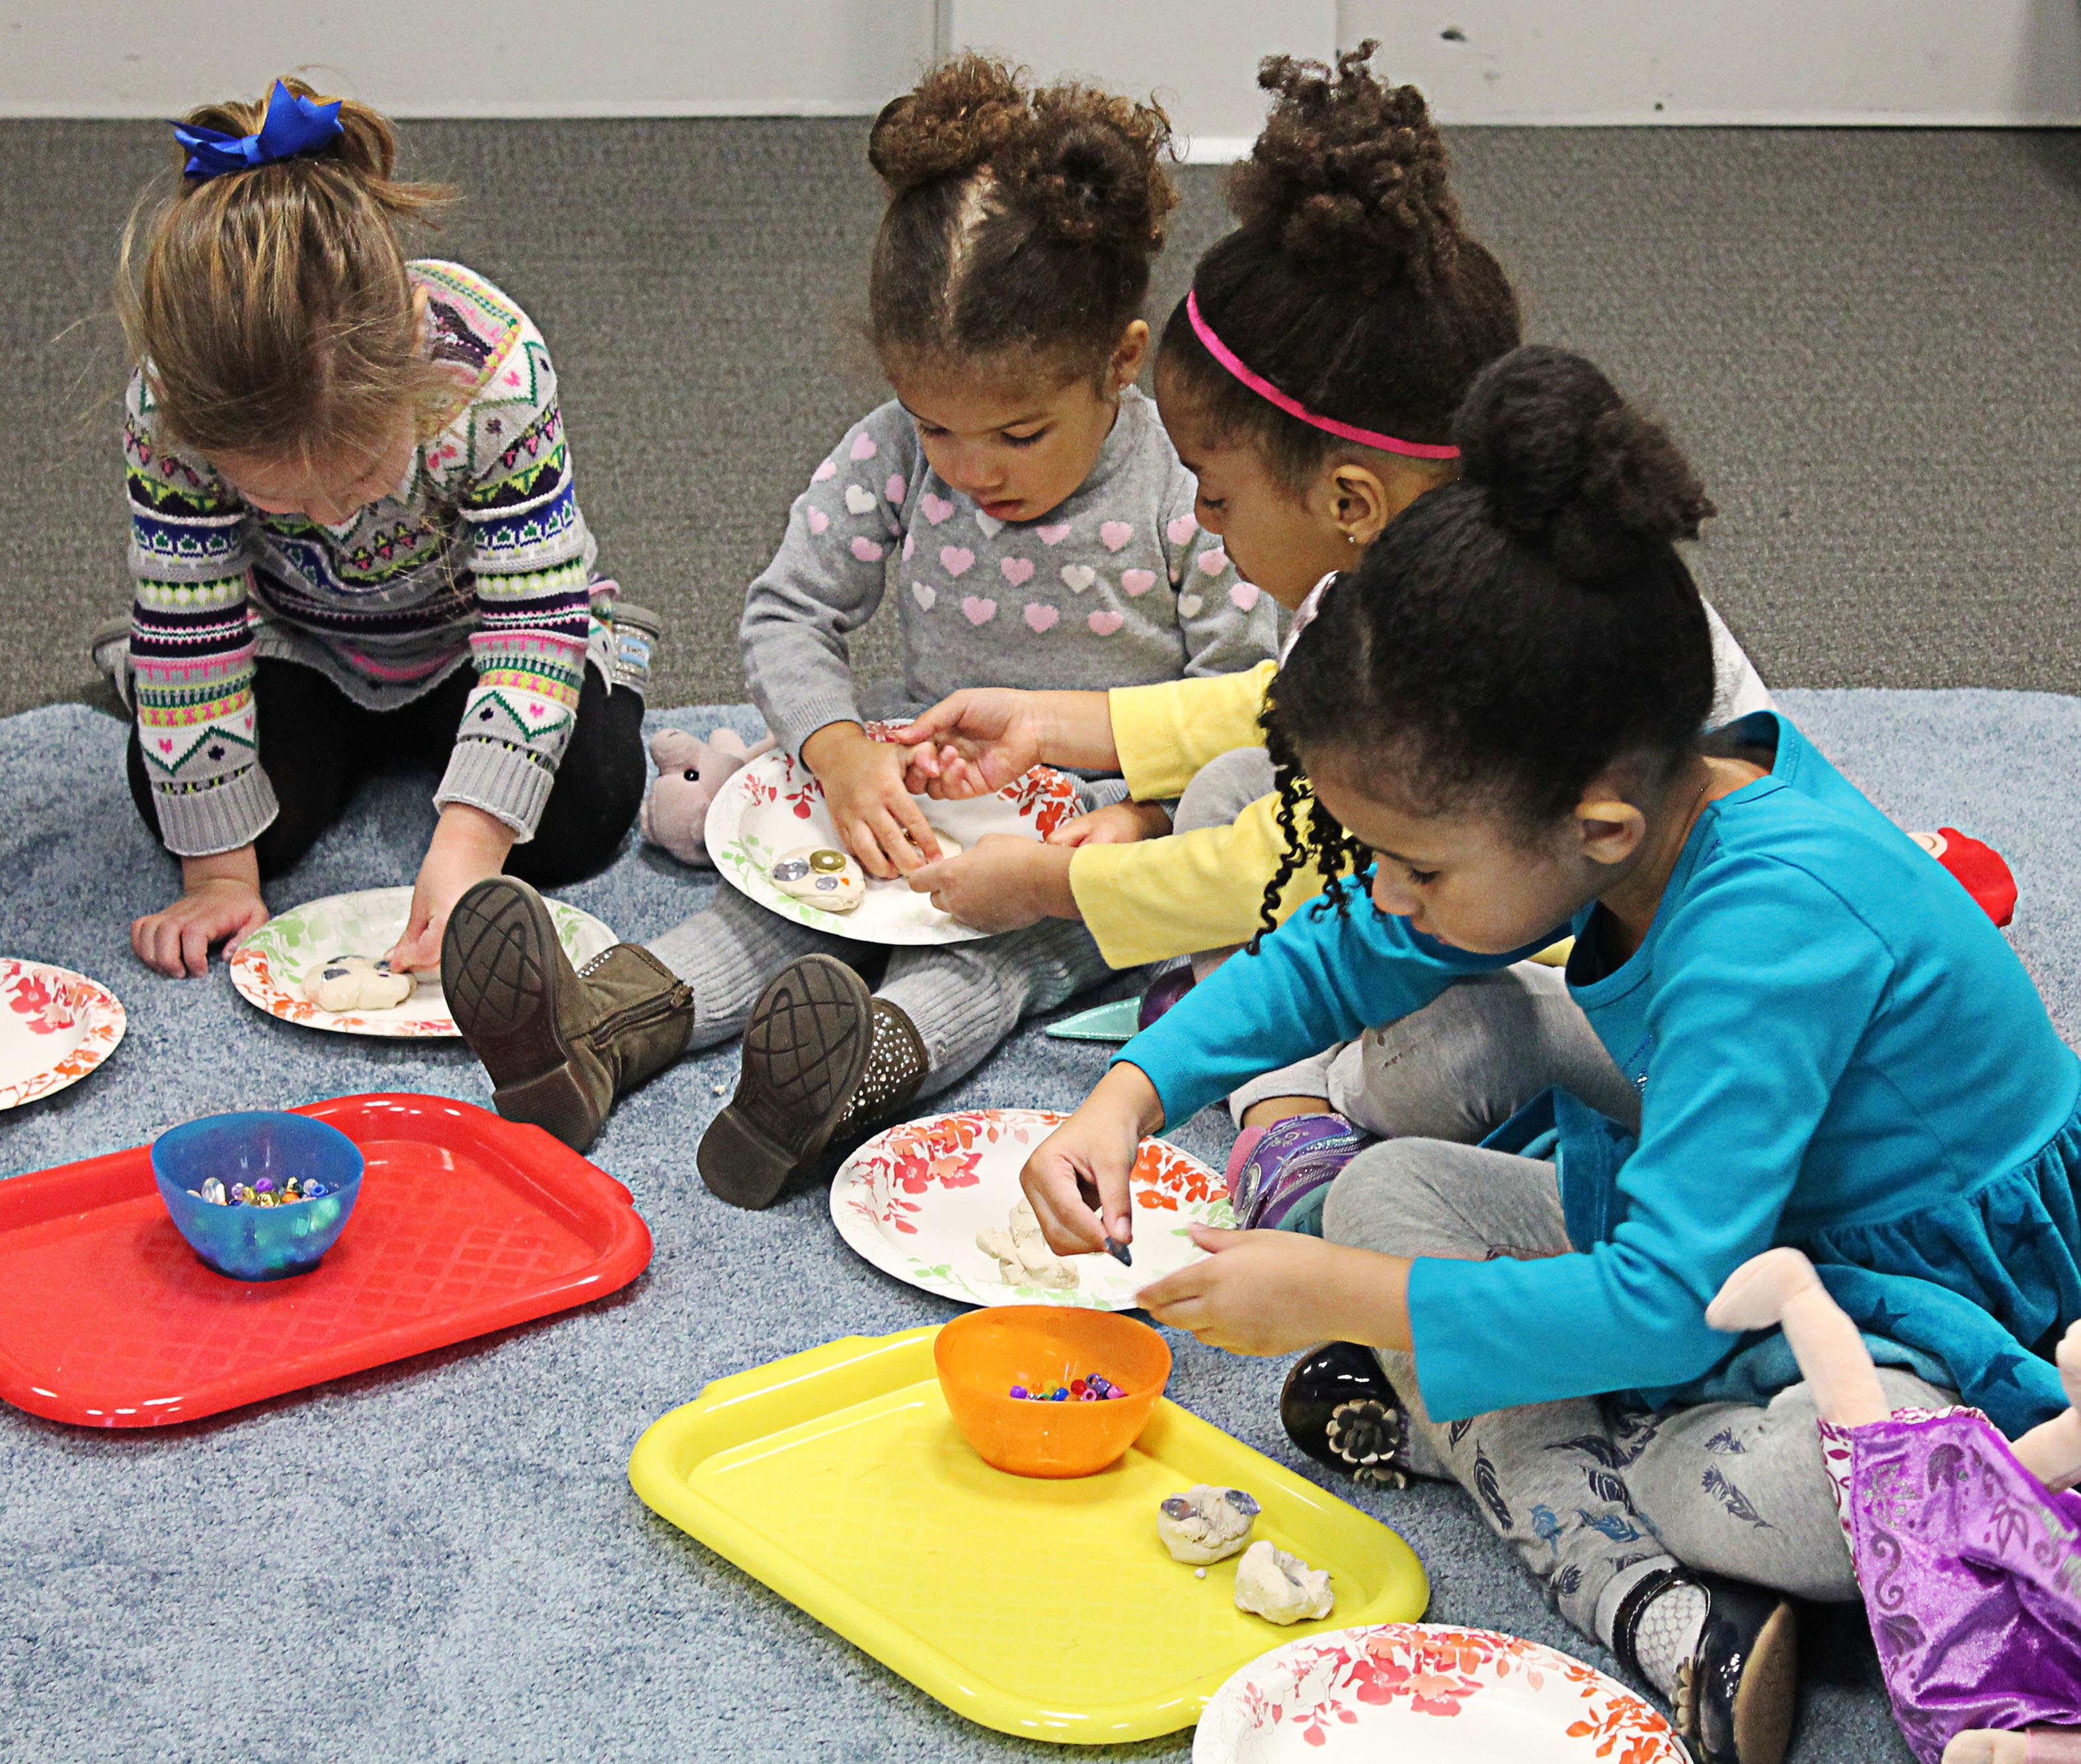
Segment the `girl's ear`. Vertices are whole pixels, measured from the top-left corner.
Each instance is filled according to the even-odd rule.
[[[1127,326],[1108,364],[1115,390],[1123,389],[1137,378],[1149,353],[1151,330],[1145,320],[1137,318]]]
[[[1573,810],[1573,823],[1581,854],[1594,863],[1614,866],[1628,861],[1640,847],[1646,830],[1646,816],[1633,804],[1592,791]]]
[[[1381,475],[1364,462],[1349,461],[1325,464],[1300,499],[1323,528],[1353,547],[1352,559],[1380,533],[1398,510],[1391,505],[1388,490]]]

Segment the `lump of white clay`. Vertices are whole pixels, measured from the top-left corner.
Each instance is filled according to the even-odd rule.
[[[770,878],[782,894],[837,914],[855,911],[865,898],[864,878],[859,866],[849,855],[830,848],[805,846],[788,852],[770,868]]]
[[[1181,1494],[1171,1496],[1159,1504],[1157,1521],[1158,1535],[1175,1560],[1189,1564],[1209,1564],[1242,1551],[1261,1505],[1255,1498],[1241,1489],[1199,1484]]]
[[[965,848],[962,844],[940,828],[934,827],[929,828],[940,853],[940,861],[949,860],[961,855]],[[913,839],[914,847],[917,842]],[[921,855],[923,848],[919,847]]]
[[[308,1000],[330,1012],[381,1010],[400,1005],[412,996],[416,982],[410,972],[393,972],[388,961],[341,954],[306,972],[302,983]]]
[[[1329,1571],[1310,1569],[1305,1561],[1289,1553],[1277,1550],[1269,1540],[1259,1540],[1246,1550],[1235,1572],[1234,1602],[1238,1608],[1282,1625],[1329,1616],[1335,1604]]]
[[[977,1248],[998,1261],[1001,1280],[1008,1286],[1061,1290],[1075,1289],[1079,1283],[1076,1268],[1053,1254],[1047,1244],[1029,1203],[1023,1198],[1011,1211],[1007,1228],[986,1228],[976,1234]]]

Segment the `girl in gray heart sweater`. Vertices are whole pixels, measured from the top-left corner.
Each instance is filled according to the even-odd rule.
[[[872,333],[897,398],[855,425],[811,477],[773,562],[750,588],[740,637],[750,688],[775,736],[817,777],[842,840],[872,875],[907,874],[940,853],[904,781],[907,750],[869,737],[868,719],[913,712],[964,686],[1104,688],[1248,668],[1272,653],[1277,613],[1194,520],[1196,486],[1133,381],[1149,345],[1141,308],[1174,192],[1161,163],[1169,132],[1160,110],[1074,86],[1031,91],[998,64],[970,56],[940,67],[877,120],[868,153],[891,192],[871,270]],[[1052,1008],[1109,970],[1083,926],[1059,920],[964,945],[890,950],[878,993],[859,977],[884,951],[781,918],[733,890],[644,948],[624,944],[573,973],[532,890],[502,878],[464,897],[444,944],[444,982],[457,1024],[491,1074],[501,1113],[540,1125],[582,1150],[619,1095],[680,1054],[745,1034],[741,1085],[701,1143],[699,1163],[710,1189],[736,1205],[767,1206],[841,1133],[854,1135],[964,1076],[1029,1012]],[[862,691],[851,670],[848,641],[893,591],[903,638],[903,679]],[[1087,810],[1122,792],[1086,787]]]

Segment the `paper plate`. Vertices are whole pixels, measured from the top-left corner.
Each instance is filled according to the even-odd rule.
[[[1519,1637],[1440,1625],[1389,1623],[1352,1627],[1294,1640],[1263,1655],[1228,1678],[1201,1715],[1192,1749],[1192,1764],[1375,1764],[1389,1758],[1406,1764],[1689,1764],[1687,1754],[1667,1719],[1625,1686],[1566,1654]]]
[[[284,1021],[343,1034],[393,1038],[453,1037],[458,1033],[447,1007],[438,970],[419,974],[414,993],[401,1004],[385,1010],[338,1013],[323,1010],[305,997],[301,986],[306,970],[343,954],[379,958],[393,946],[406,928],[413,890],[401,886],[326,897],[281,913],[247,937],[229,959],[230,977],[238,992],[263,1011]],[[544,900],[565,953],[575,966],[616,942],[614,932],[597,918],[561,901]]]
[[[759,757],[732,774],[711,805],[705,827],[706,846],[722,877],[759,904],[801,924],[860,941],[896,945],[948,945],[988,935],[954,920],[901,880],[866,878],[866,899],[851,913],[835,914],[784,895],[770,880],[769,868],[792,848],[811,845],[838,846],[837,836],[817,781],[805,766],[777,749]],[[1047,767],[1036,767],[993,796],[944,802],[915,798],[929,823],[968,848],[987,834],[1004,833],[1040,840],[1081,811],[1074,780]]]
[[[1118,1311],[1135,1308],[1137,1293],[1155,1280],[1204,1256],[1185,1233],[1190,1223],[1232,1227],[1234,1220],[1221,1177],[1165,1140],[1144,1140],[1133,1178],[1134,1237],[1132,1268],[1102,1252],[1068,1258],[1080,1276],[1074,1290],[1005,1286],[997,1261],[975,1245],[979,1230],[1003,1227],[1022,1196],[1019,1174],[1031,1151],[1068,1116],[1054,1111],[983,1109],[923,1119],[888,1129],[860,1147],[838,1171],[830,1191],[831,1216],[847,1244],[881,1270],[935,1295],[972,1304],[1050,1303]]]
[[[96,982],[69,970],[24,960],[0,958],[0,1109],[10,1109],[67,1088],[99,1066],[123,1038],[127,1013],[116,998]]]

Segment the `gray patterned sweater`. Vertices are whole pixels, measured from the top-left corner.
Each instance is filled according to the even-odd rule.
[[[893,400],[850,429],[796,502],[775,560],[750,587],[739,634],[750,691],[771,729],[791,752],[829,722],[866,720],[850,663],[848,638],[868,622],[893,583],[903,642],[902,700],[921,707],[963,687],[1003,685],[1036,689],[1099,689],[1243,670],[1272,655],[1278,610],[1268,596],[1239,579],[1217,540],[1196,523],[1196,481],[1179,461],[1150,402],[1131,386],[1093,469],[1074,494],[1041,520],[1009,524],[996,520],[931,471],[910,416]]]

